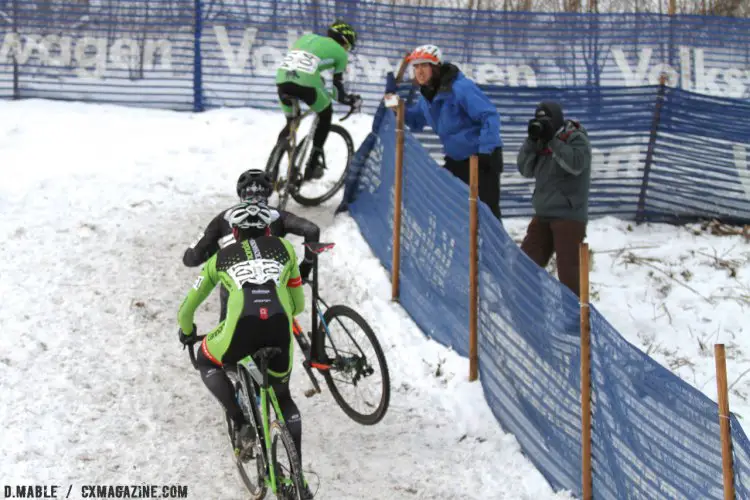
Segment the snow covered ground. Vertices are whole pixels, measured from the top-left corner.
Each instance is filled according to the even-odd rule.
[[[587,239],[591,253],[590,300],[628,341],[717,402],[717,394],[714,344],[725,343],[730,394],[730,410],[746,421],[750,418],[750,240],[741,234],[725,234],[739,230],[718,225],[701,225],[673,226],[661,224],[637,224],[608,217],[589,222]],[[517,241],[521,243],[529,221],[525,219],[511,219],[504,222],[507,231]],[[548,269],[556,274],[554,257]],[[748,431],[750,427],[748,423],[742,426]]]
[[[0,354],[0,476],[5,484],[36,483],[74,485],[72,499],[81,484],[180,483],[189,485],[191,499],[242,498],[243,492],[230,456],[220,409],[201,382],[177,340],[176,312],[198,270],[182,267],[181,254],[217,212],[234,202],[235,177],[248,166],[263,166],[283,120],[279,114],[252,110],[219,110],[197,115],[92,105],[27,101],[0,103],[3,119],[0,123],[0,247],[5,257],[0,264],[0,328],[6,347]],[[570,498],[566,493],[555,493],[522,454],[514,437],[501,431],[484,401],[479,384],[467,383],[468,362],[422,335],[404,312],[390,301],[389,279],[347,215],[332,217],[338,197],[319,208],[296,210],[323,226],[323,239],[337,242],[337,248],[322,257],[321,292],[329,302],[353,305],[375,329],[385,349],[391,373],[393,393],[387,418],[374,427],[361,427],[346,417],[327,392],[307,400],[302,394],[309,383],[298,365],[292,386],[303,416],[303,463],[322,499],[525,499]],[[727,343],[731,410],[750,417],[750,344],[749,329],[750,244],[739,236],[712,236],[698,227],[634,226],[611,218],[591,222],[588,236],[593,255],[592,301],[629,340],[715,399],[713,342]],[[218,314],[217,292],[199,310],[195,323],[203,333],[213,326]],[[370,117],[356,117],[345,123],[358,145],[370,129]],[[528,220],[505,220],[507,230],[520,241]]]
[[[241,171],[251,166],[263,166],[283,120],[279,114],[249,110],[221,110],[198,115],[91,105],[29,101],[1,103],[0,249],[5,257],[0,264],[0,329],[6,347],[0,354],[0,476],[5,484],[73,484],[72,499],[82,484],[186,484],[193,499],[240,499],[244,495],[230,456],[220,408],[204,387],[177,340],[176,311],[198,271],[181,266],[182,252],[216,213],[234,201],[234,182]],[[374,327],[387,354],[394,389],[388,414],[379,425],[364,428],[346,417],[327,392],[307,400],[302,394],[309,383],[299,368],[291,386],[303,415],[303,463],[321,499],[525,499],[570,498],[566,493],[555,494],[521,452],[515,438],[500,430],[483,399],[480,385],[467,383],[468,362],[423,336],[401,309],[390,302],[389,279],[347,216],[332,218],[336,198],[322,207],[300,211],[325,227],[323,237],[339,245],[323,257],[321,292],[330,302],[354,305]],[[217,292],[200,309],[195,322],[204,333],[214,325],[219,312]],[[358,145],[370,129],[371,118],[358,116],[347,123]]]

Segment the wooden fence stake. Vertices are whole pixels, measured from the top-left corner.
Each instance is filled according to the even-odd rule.
[[[469,381],[475,381],[478,377],[478,339],[477,334],[478,280],[478,213],[477,208],[478,186],[478,156],[474,155],[470,159],[470,193],[469,197],[470,235],[470,243],[469,282],[470,287],[469,292],[469,359],[470,363],[469,370]]]
[[[582,430],[582,491],[584,500],[591,500],[593,496],[593,489],[591,455],[591,373],[590,362],[591,344],[589,296],[589,251],[587,243],[582,243],[579,247],[579,273],[580,295],[580,313],[581,347],[580,351],[581,365],[581,408]]]
[[[405,117],[403,100],[399,98],[396,108],[396,115],[397,119],[396,128],[395,182],[394,218],[393,225],[392,262],[392,301],[399,301],[400,254],[400,245],[402,210],[403,170],[404,136],[404,125]]]
[[[721,429],[722,460],[724,495],[725,500],[734,500],[735,498],[732,448],[731,427],[728,397],[728,391],[725,348],[724,344],[715,344],[715,356],[718,396],[720,431]]]

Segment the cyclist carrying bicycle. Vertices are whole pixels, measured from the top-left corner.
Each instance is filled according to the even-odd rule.
[[[303,180],[322,178],[326,167],[323,148],[330,129],[333,113],[331,96],[325,88],[321,72],[329,70],[333,71],[334,98],[340,103],[356,108],[361,107],[361,99],[359,95],[347,94],[344,87],[343,78],[348,62],[348,53],[355,48],[357,37],[355,30],[346,22],[336,21],[329,28],[326,36],[311,34],[304,35],[295,42],[277,70],[276,79],[279,100],[288,122],[279,136],[279,141],[286,142],[291,122],[295,117],[293,113],[292,100],[296,99],[308,105],[319,116],[319,123],[314,135],[312,152],[305,169]]]
[[[205,336],[197,355],[197,361],[203,382],[225,409],[228,418],[232,423],[232,445],[239,451],[251,446],[256,438],[256,430],[246,420],[235,398],[233,385],[221,367],[226,364],[233,364],[264,347],[278,347],[283,352],[269,361],[269,377],[288,427],[301,458],[301,438],[302,430],[300,413],[291,396],[289,382],[293,364],[293,318],[305,310],[304,295],[295,252],[291,243],[283,238],[270,236],[269,226],[278,214],[263,202],[243,201],[226,214],[235,242],[221,249],[208,260],[197,280],[183,302],[178,313],[179,339],[184,345],[192,344],[196,334],[194,315],[196,309],[220,282],[229,294],[226,319]]]
[[[234,207],[230,207],[217,215],[211,220],[198,240],[187,248],[183,256],[183,264],[188,267],[196,267],[202,264],[219,250],[235,241],[227,216]],[[288,233],[303,237],[305,244],[319,242],[320,230],[319,226],[309,220],[284,210],[277,210],[279,217],[270,224],[270,231],[273,236],[285,237]],[[249,169],[239,176],[236,186],[237,194],[241,201],[258,200],[266,204],[273,191],[271,179],[265,171],[257,169]],[[314,256],[306,246],[304,260],[299,264],[300,274],[303,282],[307,281],[312,269]],[[319,369],[327,369],[330,365],[328,357],[316,355],[319,342],[314,341],[310,364]],[[220,290],[220,322],[226,318],[228,292],[223,286]]]

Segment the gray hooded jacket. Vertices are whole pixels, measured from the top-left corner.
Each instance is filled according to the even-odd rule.
[[[535,215],[543,218],[576,220],[586,222],[588,218],[588,205],[591,171],[591,148],[585,128],[575,121],[566,120],[549,143],[545,145],[527,138],[520,149],[517,159],[518,170],[522,176],[535,179],[535,187],[532,200]],[[559,117],[562,122],[562,112],[560,108]]]

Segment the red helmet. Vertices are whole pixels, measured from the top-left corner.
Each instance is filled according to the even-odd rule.
[[[428,63],[434,65],[439,65],[443,63],[442,51],[437,45],[423,45],[416,48],[407,58],[407,62],[411,64],[417,64]]]

